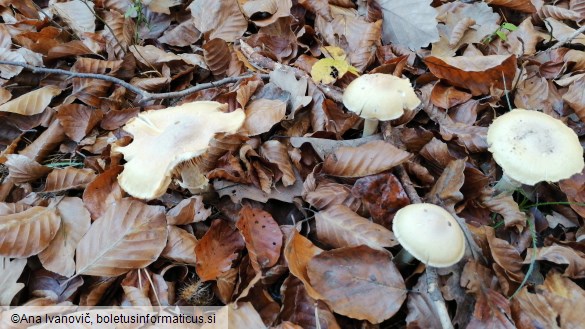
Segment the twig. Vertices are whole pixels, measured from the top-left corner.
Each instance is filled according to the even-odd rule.
[[[560,41],[551,47],[549,48],[552,50],[557,49],[569,43],[574,39],[576,38],[581,34],[585,32],[585,24],[578,29],[574,31],[571,35],[564,40],[562,41]]]
[[[144,103],[151,100],[159,99],[180,98],[194,93],[198,91],[236,82],[254,76],[250,73],[234,77],[229,77],[213,82],[198,84],[192,87],[180,91],[160,93],[150,93],[127,82],[118,78],[102,74],[73,72],[61,69],[42,68],[19,62],[4,61],[0,61],[0,65],[20,66],[34,73],[61,74],[66,75],[72,78],[82,78],[97,79],[112,82],[122,86],[141,97],[138,103]],[[269,77],[265,74],[261,74],[260,76],[263,80]]]

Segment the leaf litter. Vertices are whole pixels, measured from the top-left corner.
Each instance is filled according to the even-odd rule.
[[[461,328],[579,328],[585,320],[577,305],[585,305],[585,206],[584,171],[559,182],[544,182],[501,193],[495,185],[504,175],[489,151],[486,135],[492,120],[515,108],[544,112],[571,128],[585,146],[585,100],[583,93],[585,57],[582,1],[494,1],[478,2],[414,0],[338,1],[310,0],[288,1],[100,1],[71,0],[55,2],[16,2],[1,4],[0,41],[0,305],[184,305],[228,305],[226,321],[234,327],[263,328],[333,328],[448,327],[452,323]],[[393,215],[404,206],[422,201],[437,204],[458,218],[468,237],[467,253],[459,263],[434,273],[416,260],[406,261],[392,230]],[[363,120],[343,107],[342,93],[355,78],[374,72],[409,79],[422,105],[380,126],[376,135],[362,137]],[[174,118],[166,108],[197,107],[206,104],[214,109]],[[432,291],[437,287],[445,308],[442,314]]]

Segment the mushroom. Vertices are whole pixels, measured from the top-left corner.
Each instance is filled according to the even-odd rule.
[[[465,241],[464,234],[458,223],[448,211],[436,205],[427,203],[417,203],[408,205],[400,209],[396,214],[392,223],[392,227],[395,237],[409,255],[405,258],[413,257],[430,266],[439,268],[448,267],[460,261],[464,255],[465,249]]]
[[[542,181],[558,182],[582,171],[584,167],[583,149],[575,132],[561,121],[541,112],[522,109],[515,109],[494,120],[490,126],[487,134],[488,150],[492,153],[496,163],[502,167],[504,174],[494,188],[498,191],[512,191],[522,184],[534,185]]]
[[[351,82],[344,91],[343,98],[343,104],[348,110],[353,112],[365,119],[363,137],[371,135],[376,131],[379,120],[385,121],[399,118],[403,114],[405,109],[412,110],[416,108],[421,102],[415,93],[408,79],[404,79],[388,74],[375,73],[362,75]]]
[[[206,152],[210,142],[216,133],[235,133],[242,125],[245,119],[245,114],[241,108],[229,113],[224,112],[228,106],[217,102],[207,101],[197,101],[159,110],[152,110],[141,113],[126,124],[123,129],[133,135],[133,141],[127,146],[112,146],[112,153],[122,153],[126,161],[123,172],[118,176],[118,181],[121,187],[129,194],[137,198],[151,200],[164,194],[171,181],[173,169],[181,163],[195,158]]]

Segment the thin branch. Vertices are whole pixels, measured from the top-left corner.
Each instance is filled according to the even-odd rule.
[[[97,79],[112,82],[121,86],[122,86],[141,97],[140,98],[139,103],[144,103],[150,100],[160,99],[179,98],[189,95],[201,90],[212,88],[231,83],[237,82],[243,79],[249,78],[253,76],[251,73],[233,77],[229,77],[213,82],[198,84],[192,87],[180,91],[160,93],[150,93],[127,82],[118,78],[102,74],[88,73],[73,72],[61,69],[42,68],[19,62],[4,61],[0,61],[0,65],[20,66],[34,73],[61,74],[69,76],[71,78],[82,78]],[[265,80],[269,76],[265,74],[261,74],[260,77]]]
[[[559,42],[551,47],[550,49],[552,50],[557,49],[569,43],[574,39],[576,38],[581,34],[585,32],[585,24],[578,29],[574,31],[571,35],[564,40]]]

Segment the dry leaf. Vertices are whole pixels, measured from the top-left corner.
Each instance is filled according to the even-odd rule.
[[[77,274],[100,276],[117,276],[134,269],[144,268],[156,260],[165,246],[167,238],[166,221],[164,215],[164,208],[160,206],[150,206],[140,201],[126,198],[110,205],[102,216],[95,221],[76,247],[76,266]]]
[[[398,244],[392,232],[384,227],[368,220],[358,215],[349,208],[343,205],[330,206],[327,210],[319,212],[315,214],[317,234],[317,238],[321,241],[335,248],[347,247],[363,245],[369,246],[370,248],[384,250],[385,247],[392,247]]]
[[[7,112],[30,116],[42,113],[47,108],[53,97],[61,93],[61,89],[56,86],[45,86],[43,87],[25,94],[0,106],[0,112]]]
[[[286,110],[286,104],[280,100],[258,99],[248,103],[245,110],[246,114],[246,119],[240,131],[242,133],[252,136],[258,135],[269,131],[276,124],[280,122],[284,118]]]
[[[315,289],[334,312],[356,319],[367,320],[375,325],[394,315],[400,308],[406,297],[406,288],[401,275],[391,260],[390,252],[373,249],[366,246],[358,246],[335,249],[323,252],[315,256],[308,262],[307,271],[311,283]]]
[[[523,263],[528,264],[535,260],[541,261],[544,260],[561,265],[567,265],[563,275],[576,279],[581,279],[585,278],[585,254],[574,249],[559,245],[551,245],[553,246],[539,248],[533,260],[534,251],[532,248],[528,248],[526,254],[526,258]]]
[[[330,175],[342,177],[361,177],[380,173],[400,164],[407,160],[410,156],[410,153],[403,151],[384,141],[373,141],[357,147],[341,147],[332,154],[326,157],[323,167],[323,172]]]
[[[37,179],[43,177],[48,173],[52,171],[52,169],[48,167],[43,166],[27,157],[28,156],[13,154],[6,155],[7,160],[4,164],[7,168],[9,173],[9,177],[13,182],[18,184],[36,180]]]
[[[276,264],[280,256],[283,240],[283,236],[277,222],[273,219],[271,215],[265,211],[259,209],[255,209],[245,205],[239,213],[239,220],[237,221],[236,226],[242,235],[246,244],[252,266],[258,271],[272,267]]]
[[[445,79],[455,86],[466,89],[469,89],[474,96],[483,95],[490,95],[490,88],[495,87],[502,90],[506,89],[511,91],[516,71],[516,56],[493,55],[489,56],[480,56],[440,57],[430,56],[425,58],[425,62],[433,74],[439,78]],[[505,78],[507,86],[504,86],[503,79]]]
[[[233,261],[239,257],[239,252],[244,248],[245,244],[240,234],[224,220],[217,219],[212,222],[211,226],[204,236],[199,241],[196,247],[196,256],[197,260],[196,265],[197,274],[202,281],[216,280],[222,274],[229,270],[232,266]]]
[[[96,176],[93,170],[85,168],[83,169],[79,169],[71,167],[68,167],[63,169],[55,169],[48,175],[45,187],[44,192],[59,192],[72,189],[83,189],[94,180]]]
[[[432,0],[416,0],[405,2],[398,0],[377,0],[383,15],[383,31],[382,38],[385,44],[390,43],[408,47],[409,48],[415,50],[425,47],[430,43],[437,41],[439,37],[436,18],[437,14],[436,10],[431,5]]]
[[[84,2],[81,0],[72,0],[67,2],[53,3],[50,7],[56,15],[60,17],[74,32],[78,37],[82,36],[85,32],[95,32],[96,26],[95,22],[96,18],[94,14],[94,2]]]
[[[26,285],[23,283],[18,283],[17,281],[21,275],[27,263],[26,259],[14,259],[11,261],[7,258],[0,256],[0,287],[3,287],[0,291],[0,305],[9,306],[14,296]]]
[[[168,241],[160,256],[179,262],[194,265],[196,262],[196,258],[195,249],[198,242],[195,236],[176,226],[172,225],[168,225]]]
[[[312,258],[324,251],[323,250],[314,245],[310,240],[303,236],[295,229],[294,229],[292,234],[289,236],[285,246],[283,254],[289,266],[289,269],[292,274],[304,283],[304,286],[309,296],[314,299],[322,299],[322,296],[314,289],[309,280],[309,276],[307,271],[307,267]]]
[[[48,246],[58,232],[61,223],[61,219],[58,214],[54,206],[46,207],[35,206],[20,212],[4,215],[0,215],[0,249],[0,256],[15,258],[23,258],[38,254]]]
[[[195,0],[189,6],[192,15],[197,29],[203,33],[209,33],[209,39],[219,38],[229,42],[233,42],[244,34],[247,28],[248,24],[237,2],[226,0],[220,0],[210,3],[205,0]]]
[[[61,218],[61,225],[57,234],[46,249],[39,254],[39,259],[45,268],[51,271],[70,278],[75,272],[75,265],[74,256],[77,245],[83,236],[89,229],[91,221],[89,211],[85,208],[81,199],[74,197],[66,197],[57,204],[57,210]]]
[[[211,209],[205,207],[203,203],[203,198],[200,196],[192,196],[191,198],[185,199],[171,209],[166,213],[167,223],[171,225],[187,225],[192,223],[199,222],[206,220],[211,214]]]

